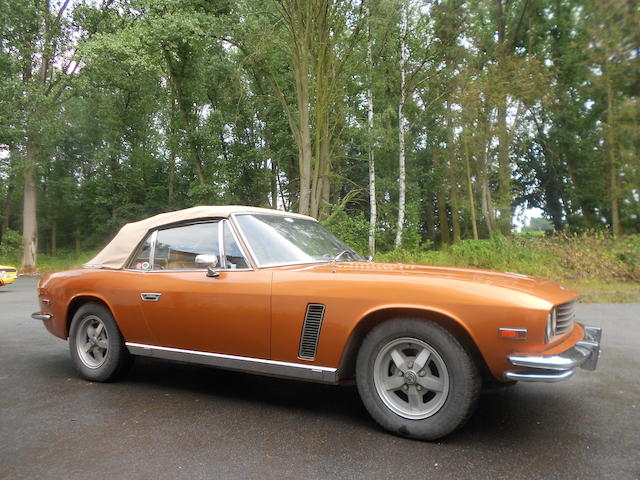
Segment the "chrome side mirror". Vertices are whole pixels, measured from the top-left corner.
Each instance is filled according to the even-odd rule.
[[[220,275],[219,271],[216,270],[218,263],[218,259],[216,255],[204,254],[196,255],[195,262],[198,267],[205,268],[207,269],[207,277],[216,277]]]

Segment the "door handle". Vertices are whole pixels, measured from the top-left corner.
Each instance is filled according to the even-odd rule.
[[[140,295],[142,300],[144,301],[155,302],[159,301],[160,298],[162,294],[160,293],[141,293]]]

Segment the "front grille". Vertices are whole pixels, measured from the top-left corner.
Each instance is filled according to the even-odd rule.
[[[0,271],[8,273],[15,273],[16,271],[16,269],[12,268],[8,268],[4,269],[0,270]]]
[[[311,360],[315,359],[318,340],[325,310],[325,306],[321,304],[308,304],[305,316],[301,337],[299,353],[300,358]]]
[[[556,313],[556,322],[555,335],[561,335],[566,333],[572,330],[575,317],[575,307],[576,301],[574,300],[567,303],[561,304],[555,307]]]

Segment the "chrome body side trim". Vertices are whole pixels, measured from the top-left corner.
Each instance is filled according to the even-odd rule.
[[[32,313],[31,318],[38,320],[44,321],[45,320],[49,320],[53,317],[51,316],[53,315],[44,313],[38,312],[34,313]]]
[[[338,383],[338,370],[335,368],[246,357],[165,347],[126,342],[126,346],[131,354],[212,366],[232,370],[263,375],[332,384]]]
[[[525,370],[506,371],[505,375],[506,379],[536,382],[556,382],[570,377],[575,369],[579,367],[588,370],[596,370],[599,355],[602,331],[601,327],[584,326],[584,337],[572,347],[561,353],[551,355],[520,353],[509,355],[508,359],[512,365],[525,368]]]

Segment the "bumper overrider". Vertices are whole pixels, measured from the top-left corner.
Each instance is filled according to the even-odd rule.
[[[583,326],[584,332],[584,337],[568,350],[557,354],[547,355],[517,353],[507,356],[512,365],[524,368],[518,370],[505,372],[506,379],[511,380],[533,382],[556,382],[569,378],[578,367],[588,370],[596,370],[600,349],[600,343],[602,332],[601,327]]]

